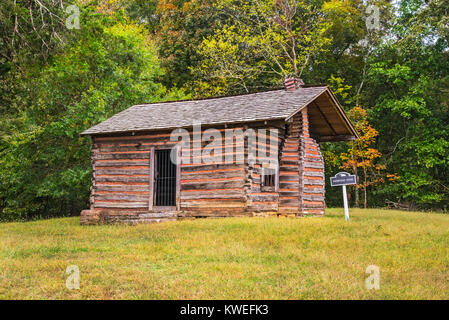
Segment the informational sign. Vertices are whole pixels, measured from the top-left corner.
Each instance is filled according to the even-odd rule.
[[[356,183],[356,176],[345,172],[341,172],[330,178],[331,186],[336,186],[351,185],[355,185]]]
[[[354,185],[357,183],[355,174],[354,176],[346,172],[339,172],[339,173],[335,175],[336,176],[330,178],[331,185],[332,187],[337,186],[342,186],[343,196],[345,219],[347,222],[349,219],[349,213],[347,200],[346,185]]]

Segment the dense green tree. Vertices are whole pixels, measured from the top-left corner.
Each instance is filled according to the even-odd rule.
[[[132,18],[137,22],[144,25],[156,38],[161,65],[165,71],[164,77],[160,79],[163,84],[168,87],[181,87],[190,92],[195,91],[192,82],[195,78],[195,74],[191,72],[191,68],[198,66],[201,61],[201,57],[198,51],[198,48],[205,37],[209,36],[217,27],[222,19],[221,14],[216,9],[215,4],[219,1],[213,0],[130,0],[127,10]]]
[[[157,13],[160,17],[160,24],[157,31],[157,40],[162,67],[167,71],[162,82],[169,87],[182,87],[189,91],[194,91],[192,87],[192,80],[196,77],[192,73],[191,68],[200,64],[201,58],[199,54],[198,49],[203,39],[211,34],[219,22],[220,18],[213,4],[215,0],[164,0],[159,2]]]
[[[393,201],[405,202],[414,207],[445,207],[449,201],[449,114],[448,106],[449,96],[447,89],[449,85],[449,53],[447,19],[448,8],[443,1],[435,0],[426,4],[423,0],[400,1],[393,37],[379,47],[370,61],[368,73],[368,87],[364,94],[364,99],[371,108],[370,115],[375,126],[379,131],[379,147],[386,155],[385,160],[388,166],[400,175],[399,183],[378,189],[379,198],[394,197]]]
[[[16,92],[22,80],[22,76],[29,62],[46,61],[56,52],[61,49],[63,43],[70,34],[64,23],[64,12],[61,0],[2,0],[0,4],[0,114],[4,120],[0,123],[0,138],[3,134],[9,121],[14,121],[18,111],[13,107],[12,102],[16,96]]]
[[[331,40],[325,34],[330,25],[323,15],[320,5],[309,1],[281,0],[243,1],[225,0],[216,4],[216,8],[224,13],[228,17],[224,24],[210,36],[205,39],[199,48],[203,60],[194,70],[200,77],[198,84],[198,89],[208,95],[212,95],[228,93],[247,92],[278,86],[287,76],[300,76],[317,58],[319,53],[325,49]]]
[[[80,132],[87,128],[136,103],[151,102],[166,99],[179,99],[182,95],[177,92],[169,92],[160,84],[154,80],[163,74],[157,56],[157,50],[144,31],[143,27],[131,23],[119,11],[110,15],[98,14],[89,5],[82,9],[81,29],[72,31],[77,33],[63,51],[53,56],[50,62],[29,67],[22,77],[17,97],[13,102],[20,111],[15,122],[11,122],[8,132],[3,139],[3,149],[0,154],[0,206],[2,219],[78,214],[80,210],[88,206],[89,191],[91,171],[90,164],[90,142],[88,137],[80,137]]]

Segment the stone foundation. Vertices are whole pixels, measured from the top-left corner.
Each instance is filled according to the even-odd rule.
[[[80,225],[121,224],[127,224],[134,225],[146,223],[154,223],[189,219],[206,218],[246,217],[300,217],[294,214],[287,215],[283,214],[277,215],[272,212],[249,212],[244,215],[233,215],[209,216],[198,214],[200,215],[187,215],[182,212],[156,212],[134,211],[121,210],[99,209],[94,210],[82,210],[80,217]],[[316,214],[320,216],[322,214],[318,213]]]
[[[80,215],[80,223],[83,225],[110,224],[115,223],[126,223],[131,224],[148,223],[152,223],[177,220],[179,215],[175,212],[153,212],[120,210],[100,209],[96,209],[94,210],[83,210]]]

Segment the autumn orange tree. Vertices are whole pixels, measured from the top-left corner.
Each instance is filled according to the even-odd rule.
[[[349,149],[340,155],[342,162],[342,168],[351,170],[357,176],[357,183],[355,186],[355,205],[359,207],[359,188],[363,189],[364,199],[364,207],[367,208],[367,187],[382,183],[387,179],[394,182],[398,177],[394,174],[385,173],[386,166],[377,162],[383,154],[373,146],[379,133],[376,129],[371,126],[368,120],[367,111],[360,106],[356,106],[350,110],[348,114],[355,126],[361,138],[349,143]]]

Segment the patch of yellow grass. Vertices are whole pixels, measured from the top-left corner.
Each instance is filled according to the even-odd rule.
[[[449,215],[440,214],[378,210],[351,210],[351,220],[345,223],[342,209],[328,209],[324,218],[249,218],[203,219],[134,226],[113,225],[99,226],[79,226],[79,218],[68,218],[22,223],[0,223],[0,298],[9,299],[230,299],[449,299]],[[380,267],[380,290],[367,290],[365,286],[366,269],[370,264]],[[64,272],[69,265],[80,266],[80,290],[68,290],[64,284],[68,275]]]

